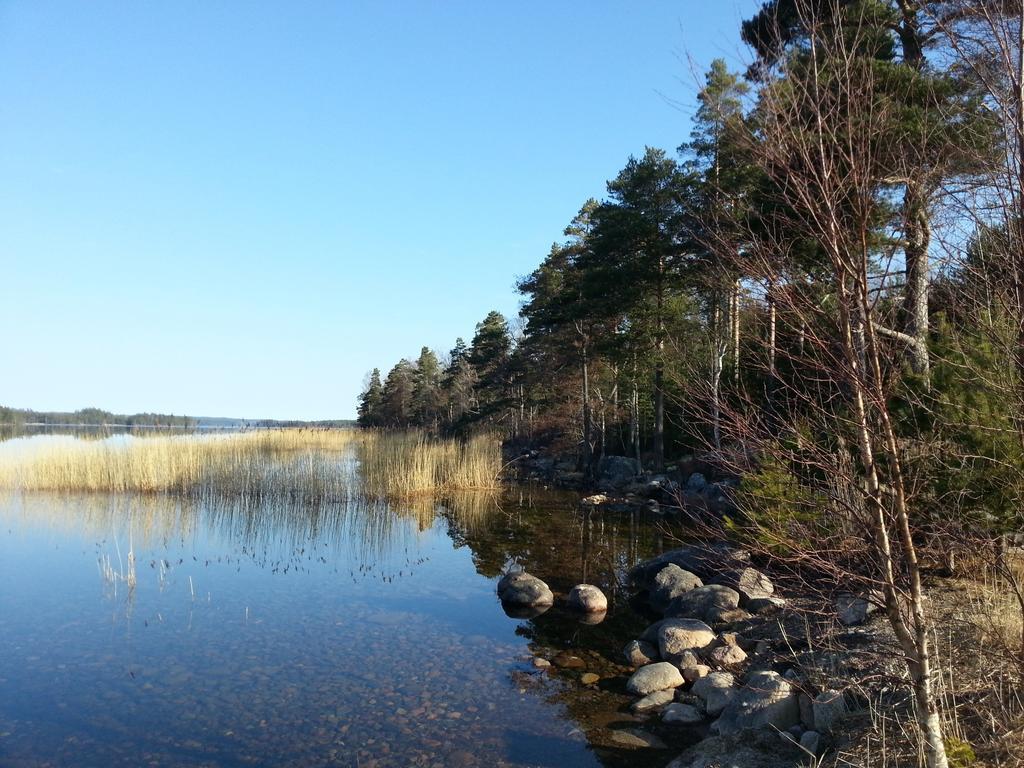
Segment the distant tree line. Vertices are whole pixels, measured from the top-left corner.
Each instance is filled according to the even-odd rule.
[[[86,408],[71,412],[41,412],[28,409],[15,409],[7,407],[0,407],[0,425],[18,427],[27,424],[40,424],[45,425],[68,424],[99,426],[107,425],[179,427],[194,427],[198,422],[193,417],[151,413],[144,413],[125,415],[117,414],[96,408]]]

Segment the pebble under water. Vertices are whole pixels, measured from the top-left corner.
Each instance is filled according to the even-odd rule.
[[[581,511],[573,497],[522,490],[492,495],[388,505],[357,498],[329,504],[220,504],[155,496],[13,494],[0,503],[0,766],[612,766],[664,764],[673,753],[645,747],[623,691],[620,648],[643,621],[627,606],[624,575],[629,566],[663,548],[657,526],[639,516]],[[603,623],[588,626],[559,605],[534,619],[509,618],[494,595],[497,578],[510,563],[521,563],[562,594],[582,580],[599,586],[608,593],[611,609]]]

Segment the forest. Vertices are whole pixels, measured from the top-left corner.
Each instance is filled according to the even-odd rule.
[[[518,281],[522,316],[511,321],[492,311],[445,356],[424,347],[418,358],[369,374],[359,405],[360,425],[465,434],[486,430],[574,457],[588,475],[602,455],[627,455],[656,472],[695,452],[743,479],[738,505],[761,546],[877,594],[908,665],[928,765],[948,765],[932,683],[934,672],[923,594],[923,562],[938,562],[955,571],[957,554],[994,549],[1001,565],[1002,534],[1019,530],[1024,476],[1024,30],[1020,4],[975,0],[771,0],[741,26],[750,59],[737,72],[723,60],[712,61],[699,87],[690,135],[675,149],[648,147],[625,161],[600,198],[587,199],[534,271]]]

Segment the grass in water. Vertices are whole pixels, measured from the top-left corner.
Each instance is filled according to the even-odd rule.
[[[496,437],[480,436],[467,442],[430,439],[419,433],[362,432],[354,430],[264,430],[229,434],[116,438],[95,442],[57,439],[27,444],[0,457],[0,489],[32,491],[176,494],[186,496],[280,498],[328,501],[345,499],[354,491],[381,498],[399,498],[421,493],[494,488],[501,468],[500,444]],[[361,483],[356,477],[351,457],[359,457]]]
[[[435,440],[417,432],[401,433],[372,433],[358,443],[356,452],[360,462],[360,471],[366,495],[388,498],[405,498],[425,493],[488,490],[497,487],[501,466],[500,440],[494,435],[479,435],[464,442],[455,440]]]

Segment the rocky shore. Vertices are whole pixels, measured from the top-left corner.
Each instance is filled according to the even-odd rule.
[[[693,744],[668,763],[673,768],[709,768],[713,766],[742,766],[746,768],[792,768],[818,759],[834,748],[836,730],[865,703],[862,693],[847,689],[847,666],[857,663],[833,647],[828,664],[834,675],[822,674],[816,648],[807,640],[809,608],[828,625],[842,628],[867,621],[874,606],[869,599],[846,594],[825,609],[798,594],[781,596],[770,576],[755,566],[751,554],[724,542],[683,545],[635,566],[628,574],[634,609],[652,618],[647,628],[625,643],[620,660],[622,678],[611,685],[629,695],[627,710],[638,726],[619,734],[635,748],[666,749],[665,734],[687,728],[686,737],[674,741]],[[497,589],[506,611],[513,616],[535,616],[551,607],[556,598],[544,580],[523,570],[504,575]],[[609,602],[597,587],[585,584],[577,586],[564,600],[567,607],[595,621],[603,620]],[[688,481],[646,476],[628,478],[630,495],[641,485],[650,497],[659,491],[677,496]],[[609,510],[626,501],[595,500],[591,494],[581,503]],[[566,658],[536,659],[537,666],[567,668]],[[703,477],[689,485],[692,492],[703,492],[708,483]],[[883,630],[859,628],[861,643],[870,642],[869,634]]]

